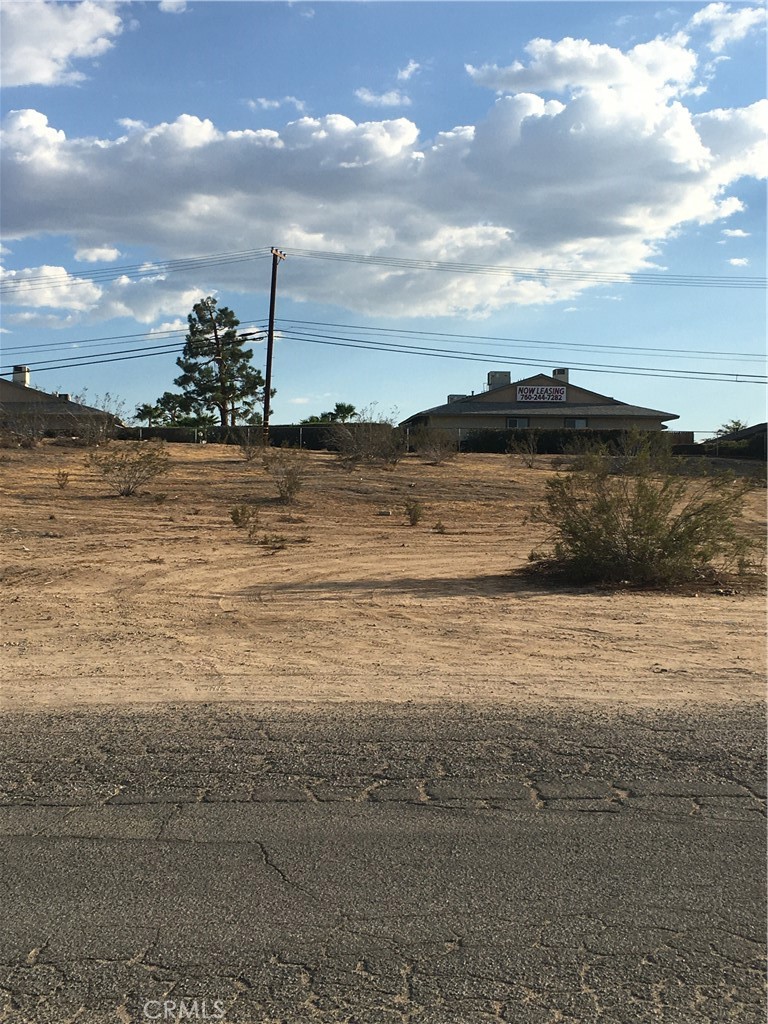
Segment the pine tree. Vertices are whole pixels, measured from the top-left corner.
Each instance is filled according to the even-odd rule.
[[[236,333],[240,322],[229,307],[217,308],[217,300],[210,296],[196,303],[188,317],[189,328],[184,349],[176,363],[183,372],[174,382],[183,391],[180,397],[181,407],[194,414],[216,413],[222,428],[234,426],[238,420],[252,416],[255,407],[263,398],[264,380],[261,372],[249,365],[254,351],[243,348],[244,340]]]

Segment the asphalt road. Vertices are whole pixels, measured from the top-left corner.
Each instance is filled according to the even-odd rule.
[[[432,707],[236,708],[212,705],[128,712],[4,715],[0,774],[0,848],[3,857],[0,956],[0,1020],[20,1024],[209,1020],[272,1024],[442,1024],[600,1022],[604,1024],[764,1022],[765,724],[761,708],[661,711]]]

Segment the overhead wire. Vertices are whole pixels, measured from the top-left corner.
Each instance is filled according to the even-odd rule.
[[[342,252],[284,247],[282,251],[293,257],[308,259],[328,260],[414,271],[436,271],[448,273],[516,277],[526,280],[582,283],[586,285],[637,284],[678,287],[694,287],[763,289],[767,278],[753,275],[703,275],[659,273],[642,271],[606,272],[578,268],[572,269],[485,264]],[[0,295],[30,292],[82,283],[103,283],[126,277],[133,279],[159,274],[205,269],[237,263],[268,258],[271,252],[270,246],[256,249],[221,253],[197,257],[181,258],[80,271],[63,271],[60,279],[48,273],[31,274],[25,277],[11,276],[14,272],[8,272],[0,282]]]
[[[527,366],[535,365],[533,360],[503,354],[429,347],[410,343],[406,344],[391,342],[377,338],[371,340],[316,332],[280,329],[281,337],[288,340],[368,351],[390,352],[394,354],[480,362],[489,362]],[[717,371],[687,370],[571,362],[571,367],[597,373],[693,380],[741,383],[768,383],[764,375]],[[37,373],[58,369],[81,367],[175,353],[179,352],[180,346],[163,341],[140,349],[126,349],[108,353],[101,352],[83,355],[58,363],[39,362],[29,364]],[[10,376],[5,372],[1,376]]]

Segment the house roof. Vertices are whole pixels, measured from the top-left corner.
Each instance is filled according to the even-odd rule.
[[[768,430],[768,424],[762,423],[725,434],[719,435],[713,438],[707,438],[701,443],[706,444],[710,444],[714,441],[736,441],[745,440],[757,435],[765,434]]]
[[[547,412],[554,414],[562,413],[576,417],[596,416],[617,418],[630,416],[666,420],[679,419],[677,414],[623,403],[615,399],[588,390],[568,382],[565,386],[578,389],[588,399],[582,398],[578,401],[552,402],[518,402],[513,399],[502,401],[491,401],[488,396],[495,392],[526,385],[548,385],[563,386],[564,381],[544,374],[537,374],[531,377],[501,385],[479,395],[464,397],[417,413],[402,422],[406,423],[423,416],[456,416],[469,415],[482,417]]]
[[[59,395],[51,394],[35,388],[0,378],[0,404],[17,408],[30,409],[42,415],[56,414],[65,412],[74,415],[100,416],[104,417],[112,415],[103,410],[66,399]],[[7,389],[11,389],[10,396]],[[34,396],[41,400],[35,400]]]

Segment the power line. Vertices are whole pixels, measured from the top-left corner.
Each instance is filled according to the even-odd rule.
[[[602,272],[583,269],[566,269],[482,264],[304,249],[285,249],[286,253],[300,258],[337,261],[407,270],[513,277],[541,282],[554,281],[590,284],[634,284],[691,287],[764,289],[767,278],[758,276],[699,275],[640,272]],[[44,273],[32,274],[23,278],[7,276],[0,284],[0,294],[8,295],[66,286],[77,283],[96,283],[113,281],[121,277],[135,279],[157,274],[205,269],[248,261],[270,258],[271,249],[265,246],[256,249],[103,268],[86,271],[63,271],[61,279]]]
[[[685,356],[695,356],[709,360],[731,360],[738,359],[764,362],[764,357],[762,353],[700,350],[595,344],[463,333],[455,333],[379,327],[329,322],[309,321],[292,318],[277,318],[276,323],[287,325],[296,324],[301,326],[291,329],[298,333],[305,327],[329,327],[340,331],[364,334],[435,339],[448,343],[464,341],[478,341],[491,346],[515,346],[546,347],[550,350],[575,349],[581,352],[618,352],[628,354],[651,354],[662,357]],[[34,353],[75,346],[87,348],[100,343],[110,344],[133,339],[140,341],[184,336],[185,330],[181,329],[173,330],[116,335],[39,345],[5,347],[5,353]],[[254,328],[258,331],[267,330],[265,321],[240,321],[240,328]]]
[[[202,256],[104,268],[87,271],[66,271],[57,276],[41,273],[21,278],[7,276],[0,284],[0,295],[33,292],[43,289],[63,287],[73,284],[84,284],[108,282],[124,277],[138,279],[160,274],[199,270],[236,263],[268,258],[270,254],[269,246],[259,249]]]
[[[370,342],[324,335],[313,337],[307,334],[300,334],[292,332],[283,332],[283,336],[292,340],[370,350],[389,351],[406,355],[425,355],[443,358],[467,359],[486,362],[490,360],[512,365],[533,365],[532,360],[516,358],[495,353],[482,353],[433,349],[413,345],[399,346],[381,341]],[[710,371],[690,371],[648,367],[624,367],[605,364],[577,363],[571,362],[571,368],[603,373],[615,373],[627,375],[665,377],[675,379],[698,380],[708,380],[745,383],[768,383],[768,379],[763,375],[736,373],[732,374]],[[740,381],[733,378],[745,378]]]
[[[279,323],[327,327],[366,333],[424,337],[450,341],[457,340],[478,340],[492,345],[496,343],[529,346],[547,346],[551,349],[575,348],[581,351],[614,351],[628,353],[651,353],[659,355],[697,355],[705,358],[740,359],[765,361],[762,353],[751,353],[647,347],[637,346],[602,345],[591,343],[579,343],[510,337],[457,333],[422,331],[418,330],[376,327],[290,319],[278,319]]]
[[[379,339],[367,340],[342,336],[289,330],[281,332],[284,338],[301,342],[362,350],[387,352],[401,356],[408,355],[464,361],[489,362],[528,366],[534,365],[532,360],[495,353],[453,350],[408,344],[404,345]],[[622,375],[719,382],[763,384],[768,383],[763,375],[708,371],[667,369],[655,367],[614,366],[609,364],[571,363],[571,367],[595,373],[608,373]],[[179,352],[179,345],[168,346],[164,343],[138,350],[132,349],[109,353],[96,353],[53,364],[30,364],[38,374],[56,369],[77,368]]]
[[[544,281],[549,278],[560,280],[598,284],[640,284],[697,287],[740,288],[766,288],[766,278],[756,276],[731,277],[723,275],[701,275],[630,272],[609,273],[577,269],[569,270],[464,263],[397,257],[376,256],[329,251],[286,249],[292,256],[324,260],[331,260],[418,270],[431,270],[458,273],[512,276]]]

